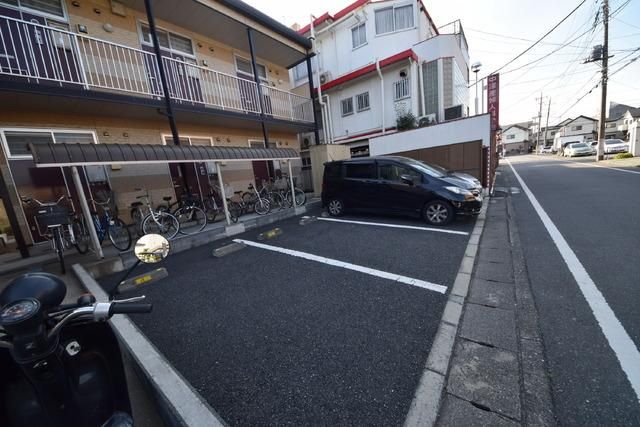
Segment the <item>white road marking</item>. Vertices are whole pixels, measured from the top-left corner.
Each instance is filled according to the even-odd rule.
[[[619,361],[622,369],[625,373],[640,402],[640,352],[607,302],[602,294],[562,235],[513,166],[509,160],[507,162],[529,199],[559,251],[573,276],[593,313],[604,335]]]
[[[349,223],[363,225],[370,225],[383,227],[396,228],[410,229],[428,231],[438,232],[452,234],[463,235],[467,235],[470,233],[459,231],[449,230],[437,228],[428,227],[424,227],[404,225],[384,223],[372,222],[349,220],[338,219],[332,218],[327,218],[319,217],[318,220],[325,221],[345,223]]]
[[[640,171],[636,171],[624,169],[616,167],[607,166],[595,163],[582,162],[573,160],[568,160],[563,158],[559,159],[548,158],[548,160],[552,160],[560,163],[571,164],[572,166],[579,167],[581,166],[586,167],[596,167],[634,174],[640,174]],[[526,161],[516,161],[515,163],[520,164],[527,163]],[[549,165],[536,165],[539,166],[551,166]]]
[[[415,286],[443,294],[447,291],[447,287],[433,283],[400,275],[353,264],[304,252],[284,248],[260,243],[241,239],[234,239],[234,242],[243,243],[247,245],[288,255],[334,266],[360,272],[366,274],[391,280],[402,283]]]

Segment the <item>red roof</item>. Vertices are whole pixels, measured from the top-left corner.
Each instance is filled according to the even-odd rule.
[[[348,14],[354,10],[372,1],[370,0],[356,0],[355,2],[349,5],[333,15],[326,12],[322,15],[314,20],[313,23],[314,27],[328,20],[336,21],[340,19]],[[423,3],[422,0],[418,0],[421,6],[421,8],[424,12],[427,18],[436,31],[436,34],[439,34],[437,28]],[[299,34],[303,34],[307,33],[310,29],[310,24],[307,25],[299,29],[298,32]]]
[[[374,71],[376,70],[376,64],[374,63],[361,68],[337,78],[326,83],[321,86],[321,90],[327,90]],[[412,49],[408,49],[397,54],[391,56],[380,61],[380,66],[381,68],[409,58],[412,58],[418,62],[418,57]]]

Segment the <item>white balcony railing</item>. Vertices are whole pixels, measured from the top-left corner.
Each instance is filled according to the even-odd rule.
[[[8,17],[0,16],[0,74],[13,79],[25,79],[32,83],[51,82],[60,86],[76,85],[88,90],[102,90],[127,93],[156,98],[163,96],[156,56],[152,53],[95,38]],[[205,107],[259,114],[261,106],[257,85],[254,81],[240,78],[176,59],[162,57],[171,98],[182,103],[189,103]],[[312,100],[264,85],[262,89],[266,115],[294,121],[313,122]]]

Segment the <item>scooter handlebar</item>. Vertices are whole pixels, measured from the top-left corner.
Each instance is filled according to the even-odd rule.
[[[112,303],[109,312],[109,316],[116,314],[121,314],[144,313],[150,313],[152,310],[152,304],[146,303]]]

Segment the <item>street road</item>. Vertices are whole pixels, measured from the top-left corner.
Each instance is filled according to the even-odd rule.
[[[511,158],[501,170],[512,196],[518,228],[533,292],[539,313],[557,420],[563,425],[640,425],[640,361],[638,349],[640,345],[640,167],[621,170],[599,167],[588,161],[561,160],[555,157],[530,155]]]

